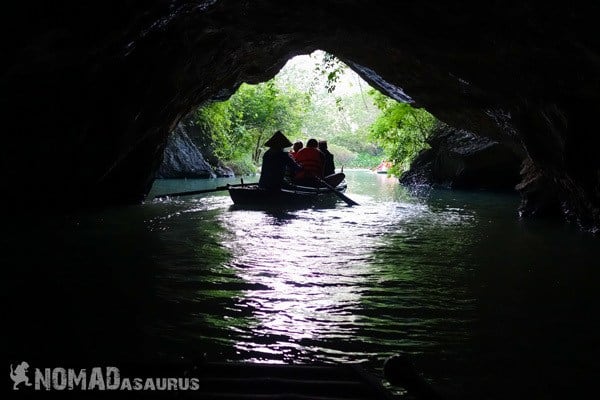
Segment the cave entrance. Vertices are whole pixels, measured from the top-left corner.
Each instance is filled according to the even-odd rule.
[[[435,118],[425,110],[413,108],[407,103],[401,103],[386,96],[372,87],[344,63],[331,54],[318,50],[310,54],[299,55],[290,59],[274,78],[268,81],[255,84],[243,84],[226,100],[221,99],[203,104],[182,122],[188,129],[178,127],[180,134],[188,135],[202,155],[188,161],[202,163],[202,159],[209,164],[174,167],[163,164],[159,177],[198,177],[198,170],[213,170],[205,176],[242,176],[256,173],[260,167],[265,141],[276,131],[280,130],[293,142],[301,141],[303,145],[311,138],[327,141],[329,150],[334,155],[336,168],[360,168],[373,170],[380,166],[391,173],[398,174],[407,169],[415,155],[427,145],[426,141],[436,122]],[[178,151],[176,146],[167,147],[167,152]],[[172,162],[176,157],[166,156],[166,162]],[[192,172],[186,175],[185,168]]]

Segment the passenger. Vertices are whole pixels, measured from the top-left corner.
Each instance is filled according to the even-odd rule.
[[[288,153],[295,161],[295,155],[296,157],[298,151],[303,148],[303,142],[301,141],[297,141],[293,143],[292,150]],[[293,181],[295,173],[288,168],[286,171],[285,177],[284,178],[284,182],[291,183]]]
[[[295,141],[293,145],[292,150],[289,154],[295,159],[298,152],[300,150],[303,148],[303,142],[301,141]]]
[[[327,141],[322,139],[319,143],[319,149],[323,153],[325,158],[324,167],[324,180],[330,185],[334,187],[339,185],[345,178],[345,174],[343,172],[335,173],[334,157],[332,153],[328,151]]]
[[[325,177],[326,177],[335,173],[334,158],[333,153],[329,152],[327,142],[326,140],[322,140],[318,142],[318,147],[320,151],[324,154],[324,162],[323,173]]]
[[[311,138],[306,142],[306,147],[299,150],[294,159],[303,167],[302,170],[296,173],[295,178],[297,184],[309,186],[318,186],[318,181],[315,177],[322,179],[323,177],[323,169],[325,156],[318,148],[318,140]]]
[[[270,190],[278,190],[282,187],[286,173],[288,169],[294,173],[302,170],[302,166],[295,162],[293,158],[286,152],[282,149],[293,145],[281,131],[277,131],[264,145],[269,148],[263,156],[262,160],[261,175],[259,179],[259,187]]]

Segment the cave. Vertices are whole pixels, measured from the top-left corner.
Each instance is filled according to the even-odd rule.
[[[593,231],[598,224],[598,176],[597,137],[592,131],[598,111],[598,40],[594,29],[597,6],[568,5],[566,9],[538,7],[531,3],[507,6],[500,3],[459,5],[433,1],[411,4],[321,1],[289,3],[283,8],[270,1],[177,1],[166,2],[123,3],[115,7],[97,3],[89,6],[67,1],[57,5],[11,5],[5,14],[10,17],[12,35],[4,37],[6,68],[2,80],[7,140],[3,156],[5,171],[4,198],[14,207],[50,211],[141,202],[149,190],[169,133],[183,116],[206,100],[228,97],[242,82],[255,83],[272,78],[289,58],[321,48],[339,57],[372,85],[392,97],[425,108],[442,121],[506,144],[528,158],[519,188],[523,197],[521,216],[549,215],[566,217]],[[35,196],[41,192],[47,200],[40,206]],[[38,185],[27,185],[29,177],[39,177]]]
[[[480,2],[467,4],[430,0],[418,2],[316,0],[281,2],[270,0],[198,0],[95,2],[64,1],[59,3],[11,2],[4,11],[9,34],[2,35],[4,71],[0,79],[4,128],[2,197],[23,238],[37,223],[34,215],[62,215],[78,210],[137,205],[145,201],[160,165],[169,134],[193,110],[208,101],[228,98],[242,83],[257,83],[272,79],[291,57],[321,49],[336,56],[372,85],[394,99],[422,107],[449,126],[473,133],[473,140],[485,138],[502,144],[524,160],[516,188],[521,196],[519,214],[522,218],[566,220],[582,231],[597,232],[600,227],[600,137],[594,132],[600,109],[600,37],[596,32],[600,5],[568,3],[556,8],[529,3]],[[61,307],[73,300],[70,293],[55,293],[44,284],[60,277],[45,265],[11,265],[9,282],[23,284],[37,300]],[[144,297],[144,283],[134,275],[147,272],[128,268],[124,262],[108,269],[119,277],[117,295],[127,298],[126,286]],[[27,322],[32,309],[25,299],[11,298],[10,322]],[[568,316],[569,306],[583,311],[595,298],[583,296],[557,310]],[[100,267],[91,276],[104,283],[103,256],[91,260]],[[534,288],[541,283],[528,280],[524,272],[522,281],[511,282],[517,288]],[[42,271],[40,280],[29,289],[22,276]],[[589,290],[596,280],[580,278],[593,274],[582,267],[577,276]],[[80,286],[80,294],[100,294],[94,282]],[[25,332],[17,350],[28,348],[27,340],[36,338],[35,330]],[[124,252],[128,244],[126,228],[114,248]],[[54,319],[40,310],[38,329]],[[71,306],[84,316],[90,303]],[[88,276],[74,268],[63,273],[77,277]],[[122,311],[118,320],[126,325],[132,315]],[[588,365],[567,371],[573,379],[578,369],[590,371]],[[103,309],[102,300],[94,299],[91,308]],[[25,240],[16,250],[32,252]],[[148,244],[130,244],[142,253]],[[590,327],[583,323],[574,329],[584,333]],[[137,325],[122,334],[135,337]],[[553,297],[550,288],[542,293],[545,300]],[[39,238],[30,238],[59,242],[59,237]],[[513,302],[505,315],[521,306]],[[466,176],[467,185],[481,177]],[[85,337],[78,337],[80,346],[87,346]],[[497,260],[506,254],[494,249]],[[21,335],[20,330],[13,330],[11,339]],[[72,321],[66,313],[60,321]],[[116,335],[106,330],[98,335]],[[491,272],[492,279],[503,272]]]

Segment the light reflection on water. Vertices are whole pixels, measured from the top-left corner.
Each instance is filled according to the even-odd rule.
[[[234,208],[226,192],[148,202],[141,206],[104,210],[57,220],[39,221],[4,238],[3,265],[9,266],[8,288],[11,355],[27,360],[45,353],[51,361],[68,354],[82,356],[99,364],[100,359],[177,359],[206,353],[209,359],[284,363],[361,361],[378,368],[386,357],[397,352],[410,353],[423,375],[447,392],[461,393],[463,398],[551,398],[557,393],[585,387],[592,379],[597,352],[598,322],[596,286],[600,278],[596,265],[600,255],[597,239],[570,226],[550,221],[519,222],[516,218],[517,197],[512,195],[426,190],[410,193],[388,177],[367,172],[347,171],[348,196],[361,204],[350,208],[343,203],[323,209],[243,210]],[[159,181],[151,194],[216,187],[227,180],[211,181]],[[20,310],[19,301],[24,295],[33,303],[58,312],[39,312],[31,319],[31,310]],[[41,330],[46,341],[37,340]]]
[[[163,339],[172,343],[174,330],[199,352],[208,350],[209,356],[218,359],[292,363],[313,362],[364,362],[377,367],[388,356],[400,351],[439,359],[438,352],[464,359],[464,344],[470,340],[474,306],[472,296],[468,294],[464,277],[470,270],[462,260],[462,249],[472,241],[467,229],[475,220],[474,212],[460,207],[443,207],[436,210],[398,185],[396,179],[367,172],[348,172],[349,196],[361,204],[357,207],[348,207],[341,201],[335,207],[291,210],[237,210],[226,195],[209,196],[172,200],[162,204],[179,210],[152,220],[152,228],[167,224],[170,238],[177,237],[177,219],[199,219],[198,233],[185,235],[185,241],[204,250],[194,252],[192,258],[168,267],[160,282],[162,295],[194,309],[194,317],[181,313],[164,322]],[[175,280],[185,284],[190,289],[183,292]],[[453,235],[456,229],[463,230],[463,235]],[[168,248],[182,248],[179,242]],[[214,249],[219,249],[214,260]]]
[[[186,199],[181,206],[195,216],[211,214],[211,218],[200,222],[198,235],[193,238],[206,247],[206,237],[212,237],[222,259],[212,262],[205,254],[186,261],[186,280],[197,273],[195,290],[191,293],[196,317],[184,323],[171,320],[168,341],[176,328],[187,327],[186,349],[192,344],[217,359],[294,363],[311,362],[363,362],[378,367],[387,356],[401,351],[410,354],[426,376],[449,392],[479,398],[483,395],[501,398],[517,388],[525,397],[546,396],[555,389],[545,384],[548,375],[565,373],[570,353],[565,349],[546,357],[553,369],[532,367],[547,346],[558,346],[550,337],[565,335],[557,332],[543,341],[531,342],[539,328],[559,317],[550,316],[533,300],[535,292],[554,310],[566,293],[575,289],[582,296],[559,314],[576,326],[591,315],[578,305],[594,293],[586,284],[586,261],[599,255],[594,240],[561,223],[534,222],[523,224],[516,219],[517,197],[512,195],[421,190],[415,196],[386,176],[349,171],[347,195],[361,204],[350,208],[340,201],[335,208],[294,210],[236,210],[226,195]],[[556,251],[567,241],[585,256],[567,273],[574,274],[565,292],[548,297],[545,273],[563,275],[564,266],[575,261],[566,254]],[[166,290],[166,296],[186,298],[181,289]],[[514,287],[527,285],[526,292],[514,291]],[[533,309],[543,323],[530,318]],[[590,333],[583,342],[590,344],[594,336]],[[214,227],[207,236],[206,223]],[[531,271],[530,264],[542,267]],[[525,283],[514,285],[519,278]],[[170,277],[164,285],[173,284]]]
[[[406,225],[424,223],[444,226],[469,222],[469,215],[451,211],[433,217],[424,205],[417,203],[376,201],[368,196],[355,194],[353,198],[361,203],[360,209],[341,206],[334,209],[311,209],[274,214],[258,211],[233,212],[221,214],[219,220],[228,233],[224,242],[232,257],[229,264],[236,276],[251,284],[264,285],[265,289],[245,291],[241,302],[254,310],[255,323],[250,329],[249,340],[238,340],[234,346],[251,361],[268,360],[282,360],[287,362],[342,361],[369,361],[371,356],[377,358],[384,348],[388,354],[401,349],[397,340],[407,331],[402,325],[414,321],[398,321],[375,313],[390,308],[389,300],[403,302],[406,295],[415,296],[415,286],[420,284],[414,273],[410,254],[403,260],[393,251],[383,251],[393,236],[408,239]],[[427,304],[420,304],[421,308],[445,309],[440,294],[432,297],[430,292]],[[373,350],[363,345],[365,340],[373,340],[360,331],[365,330],[381,329],[382,333],[373,342]],[[397,293],[380,293],[376,288],[383,285],[395,286],[404,290]],[[258,336],[279,338],[269,345],[253,340]],[[410,308],[419,307],[414,301]]]

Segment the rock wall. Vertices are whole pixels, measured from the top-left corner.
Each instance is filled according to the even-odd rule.
[[[188,133],[193,133],[194,129],[198,129],[190,119],[183,119],[177,126],[173,133],[169,136],[166,147],[164,151],[163,158],[155,178],[163,179],[198,178],[233,177],[235,173],[230,169],[222,166],[212,167],[206,160],[201,152],[189,136]]]
[[[453,128],[445,124],[439,124],[428,141],[430,148],[423,150],[411,164],[411,168],[399,178],[402,183],[408,185],[432,185],[446,188],[459,189],[514,190],[520,179],[520,171],[525,155],[505,145],[484,137],[479,137],[470,132]]]
[[[212,178],[217,177],[211,166],[205,161],[203,156],[195,145],[185,132],[181,124],[180,123],[169,138],[164,153],[164,158],[158,170],[156,177],[164,179],[175,178]]]
[[[168,136],[183,116],[208,99],[226,97],[243,82],[258,82],[272,78],[290,57],[320,48],[340,57],[372,84],[392,96],[423,107],[448,124],[510,146],[521,147],[541,174],[538,186],[556,194],[571,217],[586,228],[598,227],[600,157],[596,157],[600,139],[594,130],[600,110],[600,35],[596,34],[600,3],[568,2],[557,8],[535,2],[453,2],[434,0],[414,2],[354,0],[313,0],[281,2],[274,0],[190,0],[118,2],[64,0],[60,2],[9,2],[2,9],[9,34],[2,35],[3,63],[0,85],[3,117],[3,197],[12,207],[39,209],[38,194],[44,192],[48,209],[140,202],[144,197],[160,164]],[[41,167],[53,171],[47,179],[40,178],[34,188],[28,183],[31,176],[39,177]],[[37,124],[27,124],[33,113]]]

